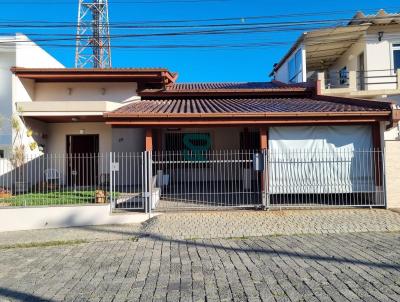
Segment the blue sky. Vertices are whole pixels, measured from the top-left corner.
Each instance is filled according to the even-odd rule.
[[[273,64],[278,61],[303,30],[289,31],[228,35],[176,37],[139,37],[111,41],[113,45],[164,45],[177,44],[192,45],[239,44],[279,42],[280,45],[263,47],[223,48],[134,49],[112,48],[113,67],[164,67],[179,72],[179,81],[191,82],[202,81],[266,81]],[[289,21],[348,18],[358,10],[370,12],[383,8],[390,12],[400,12],[400,4],[396,7],[396,1],[384,0],[356,0],[346,1],[334,0],[313,1],[305,0],[301,1],[285,0],[276,1],[260,0],[251,1],[235,0],[216,0],[212,1],[184,0],[171,1],[167,0],[150,1],[146,0],[136,1],[148,3],[128,3],[136,0],[109,0],[111,22],[135,22],[168,20],[224,18],[237,17],[236,23]],[[78,0],[0,0],[0,21],[19,20],[25,21],[42,20],[62,22],[76,22]],[[48,42],[43,42],[43,47],[67,67],[74,67],[74,47],[50,47]],[[252,16],[270,16],[305,12],[316,13],[311,16],[274,18],[252,21],[241,18]],[[2,28],[1,33],[25,32],[37,34],[45,32],[39,29]],[[112,34],[129,33],[149,33],[149,30],[119,30],[112,28]],[[75,34],[74,25],[64,29],[53,29],[51,33]],[[336,12],[321,16],[319,12]],[[198,25],[199,21],[189,24]],[[65,43],[73,45],[73,41]]]

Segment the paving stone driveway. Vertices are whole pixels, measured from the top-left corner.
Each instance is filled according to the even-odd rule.
[[[326,211],[288,211],[272,213],[259,212],[185,213],[163,215],[141,226],[111,226],[8,233],[0,234],[0,301],[201,301],[400,301],[400,214],[383,210],[330,210]],[[90,239],[82,244],[65,244],[61,246],[5,249],[6,243],[13,242],[12,237],[16,241],[23,242],[56,240]],[[234,235],[252,235],[253,227],[261,237],[238,238]],[[259,233],[266,228],[274,235]],[[199,236],[205,239],[181,239]],[[231,228],[239,228],[234,233]]]
[[[180,239],[207,238],[245,237],[277,235],[339,233],[358,232],[400,231],[400,214],[388,210],[376,209],[326,209],[322,210],[305,210],[265,211],[191,212],[172,213],[155,217],[144,224],[142,232]]]

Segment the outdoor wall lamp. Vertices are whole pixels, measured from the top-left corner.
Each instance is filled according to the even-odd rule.
[[[101,94],[104,95],[106,94],[106,88],[102,88],[101,90]]]
[[[382,41],[382,37],[383,39],[384,32],[378,32],[378,41]]]
[[[68,95],[71,95],[73,90],[72,88],[67,88],[67,91]]]

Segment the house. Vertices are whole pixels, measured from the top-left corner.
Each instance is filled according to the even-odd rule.
[[[346,25],[316,30],[303,33],[296,42],[274,67],[270,75],[273,79],[285,83],[318,82],[318,94],[334,97],[338,96],[374,100],[389,100],[395,104],[393,113],[395,121],[399,119],[400,113],[400,14],[390,14],[381,9],[374,15],[366,15],[359,11]],[[387,177],[389,182],[394,182],[392,188],[398,187],[394,184],[400,182],[398,159],[400,154],[400,125],[392,125],[385,130],[383,136],[385,142],[384,146],[388,162]],[[389,194],[394,199],[400,199],[400,191],[388,189]]]
[[[269,82],[221,83],[177,83],[178,74],[165,68],[76,69],[57,66],[57,61],[49,59],[48,65],[30,66],[13,66],[4,74],[11,79],[8,106],[20,125],[22,131],[11,130],[12,137],[19,137],[24,151],[23,162],[17,165],[12,157],[0,174],[0,187],[19,198],[26,206],[25,194],[38,192],[53,193],[52,198],[43,201],[40,196],[37,205],[43,205],[66,192],[73,195],[73,200],[62,198],[62,203],[101,201],[110,200],[113,208],[135,210],[231,207],[392,206],[392,201],[386,200],[385,163],[383,156],[383,140],[385,131],[394,127],[398,120],[395,103],[323,94],[318,82],[284,83],[282,79]]]
[[[40,148],[28,151],[39,161],[45,157],[45,162],[37,165],[56,167],[62,176],[62,185],[77,188],[97,187],[103,179],[117,184],[111,188],[118,197],[114,204],[115,208],[144,209],[143,197],[152,188],[156,194],[152,208],[160,207],[173,208],[224,206],[246,207],[255,206],[385,206],[382,149],[382,139],[385,128],[395,124],[394,105],[388,102],[319,95],[315,85],[304,84],[285,84],[280,81],[248,83],[176,83],[177,74],[162,68],[134,69],[97,69],[29,68],[13,67],[12,72],[16,88],[14,99],[20,117],[33,134],[32,138]],[[26,168],[26,174],[30,173],[31,168]]]

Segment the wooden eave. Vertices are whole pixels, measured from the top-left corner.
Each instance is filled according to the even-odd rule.
[[[138,82],[143,81],[153,83],[168,84],[176,79],[177,75],[170,72],[166,69],[85,69],[63,68],[28,68],[12,67],[10,71],[20,78],[31,79],[40,82],[113,82],[117,81],[132,82]]]

